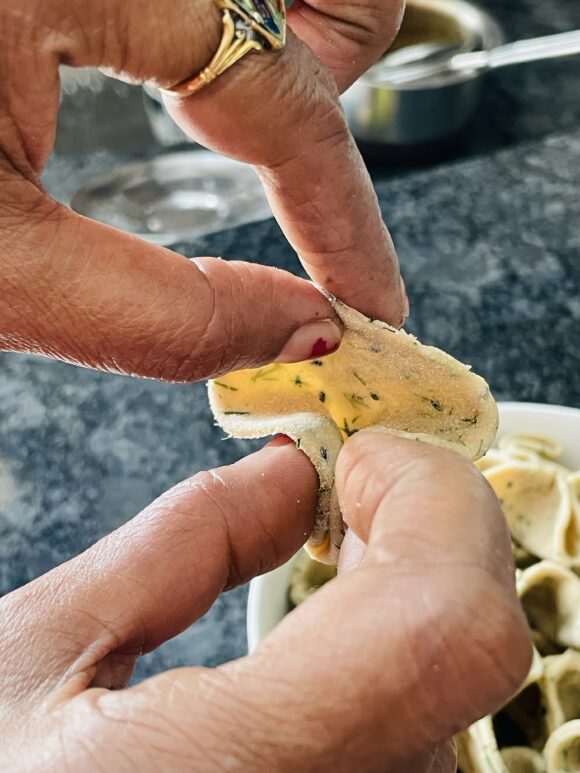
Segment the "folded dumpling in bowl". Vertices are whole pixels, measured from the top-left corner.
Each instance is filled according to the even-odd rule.
[[[517,591],[531,627],[538,631],[550,641],[562,647],[580,648],[580,577],[570,570],[551,561],[542,561],[519,573],[517,581]]]
[[[512,537],[517,545],[528,553],[539,558],[551,559],[567,566],[580,568],[580,474],[573,472],[556,461],[562,452],[560,446],[548,438],[526,435],[512,435],[501,440],[498,449],[492,449],[477,465],[489,482],[500,500]]]
[[[561,729],[573,724],[571,718],[580,717],[580,653],[574,650],[568,650],[561,654],[541,659],[536,651],[530,675],[517,695],[494,717],[485,717],[460,734],[457,740],[460,773],[558,773],[578,771],[578,767],[561,767],[562,761],[569,752],[572,758],[577,748],[579,737],[577,731],[578,723],[563,733]]]

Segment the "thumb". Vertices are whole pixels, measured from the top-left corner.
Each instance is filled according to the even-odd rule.
[[[34,189],[31,204],[12,216],[12,227],[5,230],[0,258],[3,291],[0,296],[0,348],[33,352],[100,369],[185,382],[212,376],[237,368],[248,367],[276,360],[289,362],[307,359],[319,338],[330,352],[338,346],[342,331],[328,301],[310,283],[279,270],[256,265],[206,258],[192,262],[176,254],[81,217],[51,202]]]
[[[449,755],[447,740],[479,718],[498,709],[520,685],[529,670],[531,650],[526,621],[516,595],[510,543],[504,518],[494,493],[473,466],[456,454],[382,433],[359,432],[347,441],[338,459],[336,478],[341,509],[350,527],[368,547],[360,567],[342,574],[289,615],[245,663],[230,666],[238,683],[249,688],[259,676],[263,688],[259,698],[273,715],[293,705],[292,730],[300,740],[299,749],[286,747],[284,732],[276,735],[279,751],[300,770],[308,758],[337,771],[352,771],[352,760],[363,771],[433,771],[434,759],[444,771]],[[274,674],[284,674],[284,689],[274,681]]]
[[[449,738],[482,716],[495,710],[515,691],[527,673],[532,655],[526,623],[516,596],[505,522],[492,490],[470,464],[455,454],[382,434],[361,432],[347,442],[338,460],[337,483],[341,504],[353,529],[369,547],[361,568],[340,575],[288,616],[251,656],[213,671],[185,669],[163,674],[121,694],[92,694],[91,711],[132,728],[155,706],[156,724],[173,728],[170,749],[192,769],[270,772],[288,770],[381,773],[448,773],[454,761]],[[114,725],[101,722],[98,730],[107,737]],[[148,748],[144,734],[139,734],[140,747]]]

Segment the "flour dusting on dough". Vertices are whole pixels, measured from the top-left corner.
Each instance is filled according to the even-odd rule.
[[[422,345],[412,336],[379,321],[372,321],[338,301],[332,302],[345,327],[343,340],[338,352],[322,359],[293,364],[274,364],[229,374],[209,383],[210,403],[218,424],[233,437],[256,438],[281,433],[290,436],[313,463],[320,478],[319,509],[315,527],[307,546],[311,556],[328,563],[336,562],[344,531],[334,484],[334,471],[339,451],[347,438],[364,428],[382,428],[402,437],[420,440],[455,451],[472,460],[482,457],[495,439],[498,421],[497,408],[486,383],[466,366],[440,350]]]

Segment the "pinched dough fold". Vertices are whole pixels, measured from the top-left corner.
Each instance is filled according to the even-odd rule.
[[[343,341],[337,352],[322,359],[293,364],[276,364],[236,372],[209,382],[209,400],[218,424],[232,437],[257,438],[279,433],[287,434],[311,460],[318,473],[320,482],[318,513],[314,530],[307,547],[311,556],[326,563],[335,563],[344,533],[344,528],[334,484],[334,471],[339,452],[346,438],[364,428],[380,428],[402,437],[420,440],[455,451],[473,461],[483,456],[495,438],[498,422],[497,408],[485,381],[449,355],[435,348],[422,345],[416,338],[379,321],[369,319],[338,301],[332,302],[345,327]]]

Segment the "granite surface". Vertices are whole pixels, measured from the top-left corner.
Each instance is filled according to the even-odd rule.
[[[488,157],[439,168],[378,184],[380,200],[398,248],[414,309],[408,328],[422,338],[473,364],[489,381],[497,398],[580,405],[580,133],[559,136]],[[230,462],[247,452],[250,444],[240,441],[221,442],[221,433],[213,427],[202,385],[169,385],[92,372],[32,357],[1,354],[0,369],[0,590],[4,593],[84,549],[130,517],[163,490],[196,470]],[[245,589],[224,595],[200,623],[141,662],[137,676],[181,663],[218,663],[245,652],[244,609]],[[298,264],[274,222],[269,221],[209,237],[187,248],[187,252],[262,260],[298,272]]]
[[[498,399],[541,401],[580,406],[580,134],[579,72],[554,62],[549,68],[507,73],[490,85],[488,97],[499,108],[492,117],[500,129],[469,158],[420,170],[375,175],[381,205],[396,242],[414,309],[407,329],[473,365],[489,381]],[[0,353],[0,593],[6,593],[76,554],[131,517],[163,490],[199,469],[229,463],[247,453],[252,443],[223,440],[211,421],[203,385],[170,385],[97,373],[38,358]],[[217,664],[245,653],[245,588],[222,596],[206,616],[179,637],[140,661],[136,677],[181,664]],[[275,223],[268,220],[176,247],[185,254],[211,254],[265,262],[297,272],[299,265]],[[150,146],[105,150],[91,137],[91,154],[62,140],[75,119],[65,110],[59,153],[52,159],[44,179],[48,189],[64,201],[82,177],[138,151],[146,155]],[[548,2],[490,0],[512,37],[580,26],[580,5],[574,0]]]

